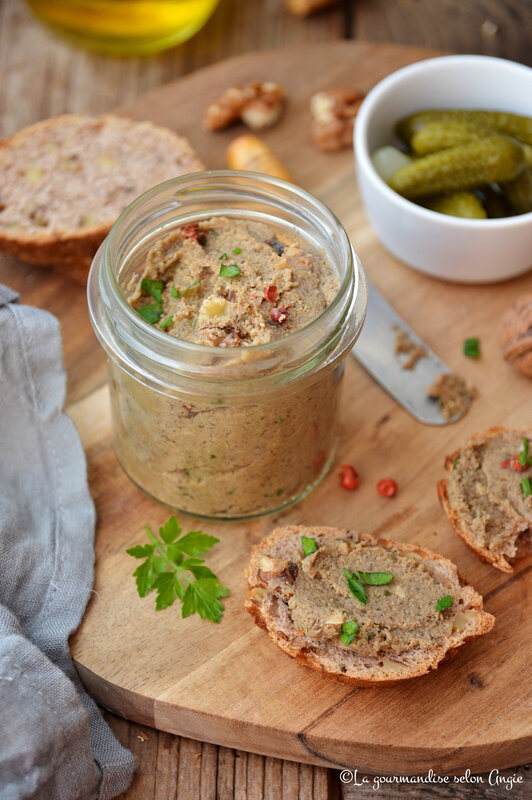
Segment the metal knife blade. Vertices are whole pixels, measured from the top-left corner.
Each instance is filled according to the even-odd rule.
[[[351,353],[383,388],[387,391],[416,419],[426,424],[435,425],[445,425],[455,422],[465,414],[469,406],[469,401],[465,406],[463,412],[447,420],[442,414],[438,400],[428,397],[427,389],[442,373],[451,374],[450,368],[420,339],[382,295],[366,278],[368,297],[366,321]],[[401,361],[396,352],[396,336],[398,330],[403,330],[413,342],[423,347],[426,352],[426,357],[420,358],[414,368],[409,370],[403,368]]]

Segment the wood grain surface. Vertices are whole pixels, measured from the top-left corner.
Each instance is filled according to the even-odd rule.
[[[322,198],[342,219],[370,277],[436,352],[476,384],[480,394],[468,416],[452,427],[440,429],[421,426],[405,414],[351,359],[347,367],[343,401],[343,432],[338,463],[353,462],[364,480],[353,496],[340,488],[334,473],[303,503],[275,519],[251,523],[201,526],[222,539],[213,556],[214,569],[232,590],[223,624],[218,628],[193,618],[182,621],[169,612],[154,614],[150,600],[139,600],[130,576],[133,566],[124,549],[142,540],[142,524],[160,525],[167,514],[133,488],[120,470],[110,447],[107,387],[102,386],[68,408],[81,433],[88,457],[90,482],[99,513],[95,596],[71,647],[82,678],[100,703],[128,718],[165,730],[233,747],[325,766],[357,766],[365,770],[391,773],[477,771],[523,763],[532,743],[529,689],[524,685],[530,657],[525,600],[530,590],[532,560],[519,562],[516,574],[507,578],[479,561],[450,530],[435,497],[435,488],[445,453],[454,450],[469,433],[500,423],[517,425],[527,418],[530,384],[512,372],[499,356],[493,322],[518,292],[530,286],[530,276],[498,286],[470,287],[442,283],[415,273],[389,256],[376,240],[364,216],[353,177],[351,152],[328,156],[314,150],[308,134],[308,97],[321,86],[347,83],[353,74],[364,91],[396,67],[427,55],[426,51],[383,45],[336,43],[291,48],[278,53],[244,56],[216,65],[148,95],[122,110],[129,115],[177,127],[188,135],[209,167],[222,166],[225,147],[236,130],[214,135],[201,130],[201,108],[225,86],[265,74],[284,83],[291,102],[282,121],[267,137],[299,182]],[[283,656],[250,621],[242,610],[245,583],[243,573],[250,546],[280,521],[348,526],[426,545],[457,562],[466,579],[485,594],[487,607],[497,618],[497,628],[433,675],[389,689],[357,690],[320,677]],[[461,356],[461,341],[473,333],[481,338],[484,356],[477,364]],[[392,502],[378,496],[374,487],[378,479],[389,473],[399,481],[400,493]]]
[[[118,739],[134,753],[137,763],[136,777],[129,791],[121,797],[128,800],[339,800],[340,790],[336,773],[328,769],[268,757],[180,737],[121,719],[107,712],[106,718]]]
[[[356,0],[301,21],[284,14],[280,0],[224,0],[202,32],[183,46],[150,58],[114,59],[73,48],[38,24],[20,0],[0,0],[0,136],[9,134],[34,121],[67,111],[98,113],[134,98],[140,93],[186,73],[231,55],[296,42],[346,38],[369,38],[445,48],[459,52],[480,52],[532,63],[529,32],[532,9],[529,0],[438,0]],[[57,276],[0,257],[0,279],[21,291],[22,301],[47,308],[59,317],[63,332],[69,403],[78,401],[106,381],[103,356],[92,340],[83,295]],[[179,797],[185,797],[181,772],[189,773],[198,760],[190,747],[184,746],[171,764],[167,755],[172,741],[174,755],[179,751],[180,737],[152,731],[161,744],[147,756],[138,737],[140,726],[112,717],[117,734],[126,744],[130,738],[139,761],[139,775],[124,799],[175,797],[179,785]],[[268,785],[253,781],[245,788],[235,781],[235,797],[256,798],[268,797]],[[326,781],[315,778],[313,800],[336,797],[337,788],[329,788]],[[232,758],[218,759],[217,772],[220,781],[226,771],[229,783],[233,778]],[[404,790],[383,787],[377,797],[395,798]],[[473,797],[469,786],[452,787],[456,797]],[[307,781],[300,793],[301,800],[309,798]],[[213,788],[209,797],[227,797]],[[500,786],[495,797],[509,796]],[[265,760],[259,756],[249,756],[259,764]],[[316,777],[321,768],[310,768]]]

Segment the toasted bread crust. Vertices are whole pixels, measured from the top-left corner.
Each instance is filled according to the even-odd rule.
[[[510,573],[514,571],[512,564],[515,559],[510,559],[502,554],[495,553],[477,542],[473,533],[465,521],[452,506],[448,494],[448,479],[441,479],[437,485],[437,491],[440,502],[454,531],[464,542],[483,561],[506,573]],[[488,436],[506,433],[508,429],[502,426],[495,426],[481,433],[474,434],[467,439],[468,443],[481,441]],[[462,450],[458,450],[446,456],[444,462],[445,469],[450,473],[453,469],[455,460],[460,454]],[[524,432],[532,439],[532,429],[524,428]],[[516,558],[523,554],[519,550],[515,557]]]
[[[467,596],[467,608],[478,610],[477,619],[471,629],[448,647],[442,658],[436,658],[428,656],[422,663],[410,669],[406,668],[401,676],[393,675],[385,668],[376,667],[373,674],[368,677],[352,674],[346,674],[326,667],[319,651],[319,646],[313,648],[311,642],[307,645],[300,643],[301,637],[290,638],[276,626],[276,621],[263,602],[258,602],[253,596],[253,589],[266,590],[258,575],[258,559],[261,554],[268,553],[281,538],[295,537],[299,541],[301,535],[321,536],[325,538],[349,533],[333,528],[322,527],[309,529],[303,526],[290,526],[285,528],[278,528],[253,548],[247,573],[248,583],[248,594],[244,606],[257,626],[266,631],[274,643],[289,656],[320,673],[350,685],[371,687],[392,686],[406,679],[420,676],[435,668],[444,661],[454,656],[463,645],[485,634],[493,627],[494,617],[483,610],[482,597],[460,577],[456,568],[452,563],[443,557],[419,546],[394,541],[365,534],[357,534],[358,540],[417,554],[424,559],[437,563],[457,577]]]
[[[48,231],[25,230],[19,227],[14,230],[0,226],[0,250],[20,260],[41,266],[59,268],[68,273],[69,277],[77,281],[84,282],[96,251],[109,232],[116,219],[114,215],[105,222],[82,228]],[[99,122],[102,126],[129,123],[132,128],[139,123],[111,114],[105,114],[92,118],[81,115],[67,114],[39,122],[25,128],[9,137],[0,140],[0,153],[24,139],[29,138],[36,132],[40,133],[60,127],[66,123]],[[152,130],[157,136],[167,141],[169,151],[173,151],[183,159],[183,166],[188,167],[177,174],[202,170],[204,166],[195,153],[188,141],[170,130],[148,122],[142,122],[146,130]]]
[[[438,482],[437,487],[438,496],[441,504],[455,532],[464,542],[470,549],[474,551],[481,560],[494,566],[503,572],[512,573],[513,569],[504,556],[494,553],[486,548],[481,547],[475,540],[466,524],[456,511],[452,507],[450,503],[447,491],[448,479],[443,479]]]

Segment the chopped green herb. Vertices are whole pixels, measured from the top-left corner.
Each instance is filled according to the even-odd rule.
[[[240,270],[236,264],[231,264],[229,265],[225,264],[221,264],[219,275],[225,277],[236,277],[240,275]]]
[[[155,281],[151,279],[143,279],[141,283],[141,288],[143,292],[149,293],[158,304],[162,303],[162,291],[164,287],[164,283],[161,281]]]
[[[159,320],[163,313],[162,308],[159,304],[150,304],[141,307],[137,309],[138,313],[148,322],[152,324]]]
[[[169,326],[172,322],[173,320],[173,316],[170,316],[166,318],[160,323],[160,329],[164,329]]]
[[[225,253],[223,253],[219,258],[220,261],[225,260],[228,258],[227,254]]]
[[[310,537],[301,536],[301,540],[303,549],[304,556],[307,556],[314,552],[318,550],[317,544],[315,539]]]
[[[453,600],[450,594],[439,599],[438,600],[435,607],[436,611],[440,612],[449,607],[453,606]]]
[[[358,571],[358,577],[364,584],[376,586],[388,584],[392,581],[393,577],[393,573],[377,572],[364,572]]]
[[[390,590],[386,589],[385,591],[384,589],[384,596],[390,596],[391,594]]]
[[[456,469],[456,466],[461,456],[459,453],[453,460],[453,464],[452,468],[453,470]]]
[[[189,291],[194,288],[200,284],[200,280],[196,280],[183,289],[182,292],[183,294]]]
[[[521,482],[521,486],[523,493],[525,497],[532,495],[532,485],[530,477],[526,477],[522,478]]]
[[[464,340],[463,347],[463,352],[467,357],[474,358],[478,358],[480,355],[480,343],[478,338],[469,338]]]
[[[197,612],[201,618],[219,623],[224,612],[224,608],[219,598],[226,596],[231,592],[221,584],[216,576],[208,567],[204,566],[204,560],[199,557],[214,546],[219,540],[200,531],[191,531],[184,536],[177,518],[173,515],[164,526],[160,528],[158,538],[146,524],[145,528],[151,543],[130,548],[126,552],[133,557],[145,560],[134,572],[139,596],[143,597],[155,589],[157,594],[155,610],[160,610],[172,605],[177,597],[182,604],[181,615],[184,618]]]
[[[242,250],[241,248],[237,247],[238,248],[234,248],[232,251],[233,254],[237,255],[241,254]]]
[[[346,578],[349,589],[354,596],[360,602],[365,605],[367,604],[367,595],[363,585],[357,577],[355,573],[351,574],[345,567],[343,571]]]
[[[522,448],[519,454],[518,458],[520,465],[525,467],[531,465],[532,461],[529,455],[529,441],[527,437],[524,437],[523,442]]]
[[[217,455],[216,457],[216,454],[211,454],[210,457],[212,459],[216,459]]]
[[[179,298],[181,295],[180,291],[178,289],[176,286],[172,286],[171,291],[171,296],[175,298]]]
[[[368,631],[370,632],[367,632],[366,637],[368,642],[377,635],[376,634],[376,633],[372,631]]]
[[[344,645],[348,646],[352,643],[355,638],[357,634],[358,628],[358,623],[354,621],[348,621],[343,624],[342,629],[341,640]]]
[[[284,488],[280,488],[276,491],[276,495],[279,496],[285,492]]]

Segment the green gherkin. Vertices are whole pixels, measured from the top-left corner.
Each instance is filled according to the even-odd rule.
[[[499,133],[503,133],[516,138],[527,144],[532,145],[532,118],[512,113],[500,111],[444,109],[440,110],[426,110],[415,113],[400,121],[397,126],[397,134],[409,145],[414,132],[428,123],[453,121],[469,123],[475,125],[481,125]]]
[[[523,170],[532,162],[532,149],[520,145],[513,140],[502,136],[494,136],[429,155],[423,157],[397,171],[388,182],[390,187],[408,199],[413,199],[442,193],[462,190],[489,183],[510,181],[518,177]]]
[[[517,214],[532,212],[532,169],[527,169],[512,181],[502,184],[501,189],[504,195],[510,204],[513,211]]]
[[[480,200],[473,192],[461,191],[432,198],[425,203],[426,207],[434,211],[445,214],[464,218],[475,219],[487,219],[487,214]]]
[[[410,143],[411,148],[417,156],[422,156],[495,135],[492,129],[468,122],[451,120],[443,122],[429,122],[413,132]]]

